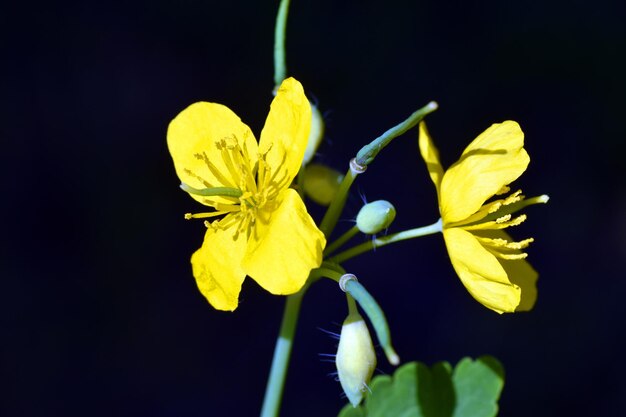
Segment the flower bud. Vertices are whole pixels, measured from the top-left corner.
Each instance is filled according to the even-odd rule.
[[[333,169],[326,166],[314,163],[306,166],[303,187],[305,194],[315,202],[325,206],[329,205],[335,196],[343,179],[343,174]]]
[[[350,403],[355,407],[362,401],[364,392],[368,390],[368,384],[376,366],[377,361],[369,331],[365,322],[361,316],[357,313],[351,313],[344,322],[342,327],[336,359],[336,366],[340,383]]]
[[[359,212],[357,216],[356,223],[358,228],[362,233],[369,234],[375,234],[387,228],[393,221],[395,219],[396,213],[395,207],[389,202],[385,200],[378,200],[364,205]]]
[[[325,126],[324,122],[323,117],[315,104],[311,104],[312,118],[310,131],[306,149],[304,155],[302,164],[305,165],[312,159],[323,138]]]

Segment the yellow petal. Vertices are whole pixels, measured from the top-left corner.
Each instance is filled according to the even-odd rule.
[[[274,294],[291,294],[296,292],[304,285],[311,269],[318,267],[322,260],[322,251],[326,243],[324,236],[319,230],[306,210],[305,206],[297,192],[292,189],[285,189],[278,198],[279,205],[272,213],[263,213],[257,216],[255,226],[248,243],[248,248],[243,264],[246,273],[268,291]]]
[[[249,157],[247,163],[250,169],[256,163],[258,146],[254,137],[248,126],[243,123],[236,114],[226,107],[217,103],[199,102],[191,105],[174,118],[169,126],[167,136],[168,148],[173,159],[177,175],[181,181],[197,189],[213,187],[227,187],[238,188],[238,177],[231,174],[233,164],[229,164],[224,159],[224,153],[215,145],[219,141],[226,138],[232,143],[237,143],[241,149],[245,151]],[[203,202],[204,197],[190,194],[196,200]]]
[[[466,149],[459,160],[445,172],[441,183],[440,198],[441,212],[444,224],[463,220],[478,211],[484,202],[520,176],[526,169],[530,160],[528,155],[523,148],[524,135],[517,123],[512,121],[506,121],[500,124],[494,124],[474,140]]]
[[[471,233],[459,228],[448,228],[443,231],[445,241],[453,267],[466,288],[475,299],[485,306],[499,313],[515,311],[520,303],[521,289],[510,281],[505,270],[499,260],[492,254],[485,249]]]
[[[521,291],[521,300],[515,311],[528,311],[533,308],[537,298],[537,288],[536,283],[538,279],[538,272],[525,260],[512,260],[498,259],[507,274],[508,278],[511,283],[520,287]],[[508,242],[515,242],[509,234],[501,230],[489,230],[478,232],[482,236],[486,236],[493,239],[502,239]],[[522,250],[509,250],[510,253],[521,254]]]
[[[443,175],[443,169],[439,157],[439,153],[432,140],[426,127],[425,121],[419,124],[419,144],[420,152],[427,166],[428,171],[433,182],[437,190],[437,194],[439,197],[440,185]]]
[[[237,306],[242,283],[246,275],[241,265],[241,261],[246,252],[246,242],[245,237],[241,236],[236,240],[233,239],[238,223],[233,223],[225,230],[209,227],[207,231],[201,248],[194,253],[191,258],[193,273],[199,289],[213,307],[219,310],[234,311]]]
[[[296,80],[288,77],[280,86],[276,96],[272,102],[270,111],[261,134],[259,149],[262,154],[269,150],[266,160],[273,173],[280,170],[279,178],[285,178],[284,183],[288,186],[296,175],[301,166],[308,141],[312,118],[310,104],[304,93],[302,85]]]

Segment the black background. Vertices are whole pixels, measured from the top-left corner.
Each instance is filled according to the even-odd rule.
[[[258,414],[284,299],[269,295],[248,278],[235,313],[215,312],[198,292],[190,272],[189,257],[202,241],[203,224],[184,221],[182,214],[200,207],[180,189],[164,139],[169,121],[186,106],[201,99],[226,104],[259,134],[271,100],[273,28],[277,2],[153,1],[119,3],[86,1],[6,4],[0,14],[0,121],[2,197],[0,337],[0,414],[8,416],[246,416]],[[433,99],[441,108],[427,120],[446,166],[450,165],[473,138],[492,123],[513,118],[523,127],[532,164],[516,184],[528,195],[550,194],[550,204],[526,209],[530,220],[512,232],[517,237],[535,236],[529,259],[540,273],[538,304],[532,313],[500,316],[481,306],[468,295],[450,265],[441,236],[436,235],[384,248],[346,263],[376,297],[388,315],[397,350],[404,360],[457,362],[462,356],[496,355],[508,371],[501,403],[501,416],[626,416],[624,361],[626,194],[624,188],[626,6],[618,1],[477,2],[293,0],[288,27],[287,53],[289,73],[299,79],[327,116],[327,138],[317,159],[343,171],[358,148]],[[337,331],[346,313],[344,298],[332,281],[316,284],[306,296],[286,388],[283,416],[333,416],[344,403],[339,384],[328,376],[334,364],[322,362],[317,353],[332,353],[337,343],[321,330]],[[346,230],[361,205],[361,198],[391,200],[399,211],[391,232],[434,222],[437,217],[435,193],[417,149],[416,130],[394,141],[356,182],[339,227]],[[380,372],[393,372],[380,354]]]

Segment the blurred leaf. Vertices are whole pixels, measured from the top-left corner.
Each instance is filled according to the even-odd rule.
[[[393,377],[382,375],[372,379],[371,392],[367,397],[364,404],[356,408],[348,404],[341,411],[338,417],[493,417],[497,415],[498,407],[497,402],[504,384],[504,371],[497,359],[489,356],[482,356],[474,361],[469,358],[462,359],[453,370],[448,362],[439,362],[430,368],[419,362],[408,363],[396,370]]]

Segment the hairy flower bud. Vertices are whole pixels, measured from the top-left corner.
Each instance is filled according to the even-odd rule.
[[[330,204],[336,195],[344,175],[329,167],[319,164],[313,163],[305,166],[305,175],[303,184],[303,188],[306,195],[318,204],[326,206]]]
[[[324,134],[325,126],[324,122],[323,117],[315,104],[311,104],[312,118],[311,123],[311,127],[302,163],[304,165],[308,164],[313,157],[323,138]]]
[[[375,369],[377,361],[369,331],[365,322],[361,316],[357,313],[351,313],[344,322],[342,327],[338,349],[336,357],[336,364],[339,380],[346,395],[351,404],[355,407],[362,401],[364,392],[368,390],[368,384]]]
[[[358,213],[356,221],[357,226],[362,233],[369,234],[375,234],[387,228],[393,221],[395,219],[396,213],[395,207],[389,202],[385,200],[378,200],[364,205]]]

